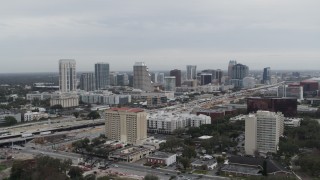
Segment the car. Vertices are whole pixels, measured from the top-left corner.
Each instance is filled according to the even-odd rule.
[[[165,173],[165,175],[171,175],[169,173]]]

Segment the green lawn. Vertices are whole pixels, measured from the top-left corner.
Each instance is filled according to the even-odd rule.
[[[207,171],[205,170],[196,170],[192,172],[195,174],[207,174]]]

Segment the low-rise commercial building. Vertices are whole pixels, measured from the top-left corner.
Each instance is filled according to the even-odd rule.
[[[152,153],[152,151],[148,148],[141,146],[131,146],[129,147],[128,147],[114,151],[109,154],[109,158],[110,160],[128,162],[134,162],[146,157]]]
[[[91,92],[81,92],[79,93],[80,99],[83,103],[90,104],[94,104],[113,105],[118,105],[118,104],[122,105],[126,104],[131,103],[131,95],[124,95],[112,94],[111,92],[107,91],[95,91]]]
[[[24,114],[24,120],[25,122],[30,121],[39,120],[43,118],[44,119],[46,119],[50,116],[46,113],[40,112],[34,112],[28,111],[28,112]]]
[[[56,96],[50,99],[50,106],[59,105],[60,105],[64,108],[75,107],[79,106],[79,96],[77,94],[73,93],[61,93]]]
[[[177,155],[176,154],[172,154],[163,152],[157,152],[153,154],[150,154],[147,158],[147,162],[153,165],[157,165],[170,166],[172,164],[176,163],[176,159]]]
[[[12,117],[13,117],[18,121],[16,122],[21,122],[21,113],[9,111],[7,110],[0,110],[0,124],[6,123],[5,122],[5,118],[9,116]]]
[[[204,167],[202,166],[207,166],[208,170],[212,170],[216,168],[217,166],[218,165],[216,160],[215,159],[205,160],[199,159],[191,163],[192,167],[197,168],[195,169],[200,168]]]

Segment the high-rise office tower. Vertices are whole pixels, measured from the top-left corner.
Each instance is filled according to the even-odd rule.
[[[147,65],[143,62],[136,62],[133,67],[133,87],[137,89],[140,89],[144,91],[151,91],[151,76],[148,69]]]
[[[176,79],[176,87],[181,87],[181,70],[175,69],[170,71],[170,76],[174,76]]]
[[[67,92],[76,91],[77,87],[76,68],[76,61],[73,59],[61,59],[59,62],[59,81],[60,91],[64,93]]]
[[[206,85],[212,83],[212,74],[208,73],[201,73],[200,77],[201,75],[201,82],[200,80],[201,84],[202,85]]]
[[[151,79],[153,83],[157,83],[158,81],[158,73],[157,72],[155,73],[151,73]]]
[[[201,73],[210,74],[212,74],[212,79],[216,79],[216,70],[212,69],[204,69],[206,70],[202,70]]]
[[[164,73],[158,73],[157,78],[157,82],[161,84],[165,83],[164,82],[165,73],[164,75]]]
[[[116,79],[117,85],[118,86],[127,86],[129,83],[128,76],[125,72],[124,74],[117,74],[116,78],[117,80]]]
[[[242,88],[243,86],[243,78],[247,77],[249,73],[249,69],[248,66],[241,64],[237,64],[232,67],[232,80],[231,78],[230,83],[234,85],[234,87],[238,88]]]
[[[147,114],[143,109],[131,108],[113,108],[111,109],[106,111],[105,116],[106,123],[105,121],[106,136],[108,139],[115,140],[125,143],[137,145],[142,144],[143,140],[147,139]]]
[[[278,112],[278,113],[266,111],[257,111],[257,114],[250,114],[246,117],[245,122],[245,150],[246,154],[250,155],[254,155],[256,151],[264,153],[272,152],[270,153],[276,153],[278,148],[279,138],[283,135],[284,127],[284,117],[282,113]]]
[[[164,87],[165,91],[175,91],[176,89],[176,77],[174,76],[168,76],[164,78]]]
[[[82,75],[81,73],[80,80],[80,88],[81,90],[90,91],[94,91],[95,89],[95,78],[94,73],[83,73]]]
[[[229,79],[232,79],[233,71],[233,69],[232,69],[235,64],[236,66],[237,62],[235,60],[231,60],[229,61],[228,70],[228,75]]]
[[[221,69],[217,69],[215,73],[215,78],[220,85],[221,81],[221,80],[223,76],[223,71]]]
[[[95,71],[96,89],[98,90],[102,89],[106,89],[110,84],[110,67],[108,63],[96,63],[95,66]]]
[[[197,69],[196,71],[197,66],[195,65],[187,65],[187,80],[196,80],[197,78]]]
[[[271,72],[270,67],[267,67],[263,69],[263,84],[271,84]]]

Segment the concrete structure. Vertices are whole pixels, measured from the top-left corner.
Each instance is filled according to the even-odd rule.
[[[141,62],[136,62],[133,67],[133,87],[137,89],[140,89],[144,91],[151,91],[151,76],[147,67],[145,63]]]
[[[270,67],[267,67],[263,69],[263,76],[262,83],[265,84],[271,84],[271,72]]]
[[[284,121],[284,126],[291,127],[300,127],[300,126],[302,119],[303,118],[285,118]]]
[[[246,89],[250,89],[255,87],[256,83],[255,84],[255,79],[252,77],[245,77],[243,80],[243,88]]]
[[[111,160],[128,162],[134,162],[146,157],[153,152],[148,148],[141,146],[130,146],[128,147],[111,152],[110,151],[109,158]]]
[[[181,81],[182,79],[181,74],[181,70],[175,69],[170,71],[170,76],[174,76],[176,79],[176,87],[181,87]]]
[[[201,78],[200,84],[203,85],[211,84],[213,79],[212,76],[212,74],[206,73],[201,73],[200,76],[200,80]]]
[[[81,73],[80,82],[80,88],[81,90],[90,91],[94,91],[96,87],[95,82],[95,78],[94,73],[83,73],[82,75]]]
[[[202,166],[207,166],[208,170],[212,170],[216,168],[218,164],[216,160],[215,159],[207,160],[198,159],[191,163],[191,166],[197,169],[204,167]]]
[[[297,99],[295,98],[266,98],[254,97],[251,97],[247,98],[247,113],[253,113],[259,111],[257,110],[262,110],[274,112],[281,112],[286,117],[295,117],[297,114]]]
[[[147,162],[153,165],[159,165],[168,166],[172,164],[176,163],[176,159],[177,155],[176,154],[172,154],[163,152],[157,152],[153,154],[150,154],[147,158]]]
[[[63,93],[68,92],[76,91],[77,87],[76,68],[76,61],[72,59],[61,59],[59,62],[59,83],[60,91],[63,92]]]
[[[278,87],[277,96],[280,97],[291,97],[299,99],[297,100],[302,100],[304,99],[303,94],[303,86],[297,85],[298,86],[294,85],[282,85],[284,86],[280,86]]]
[[[163,84],[164,82],[165,74],[163,73],[158,73],[157,79],[158,83]]]
[[[228,164],[225,164],[221,169],[222,174],[225,176],[262,176],[263,166],[264,162],[266,161],[267,166],[266,170],[269,178],[272,179],[273,175],[278,175],[278,177],[285,177],[289,175],[290,177],[291,172],[287,170],[279,164],[276,163],[276,161],[269,159],[259,158],[253,157],[237,156],[233,156],[229,158]],[[277,179],[276,176],[275,179]],[[259,179],[261,178],[256,178]]]
[[[110,84],[110,67],[108,63],[107,63],[100,62],[95,64],[95,72],[96,88],[97,90],[106,89]]]
[[[228,69],[228,75],[229,79],[232,79],[233,71],[233,66],[237,64],[238,63],[234,60],[230,60],[229,62]]]
[[[176,77],[174,76],[167,76],[166,78],[165,76],[164,82],[165,80],[164,85],[165,92],[166,91],[173,91],[173,93],[176,89]]]
[[[196,80],[197,78],[197,69],[196,71],[197,67],[196,65],[187,65],[187,80]]]
[[[117,104],[124,105],[130,103],[131,103],[131,95],[122,95],[114,94],[108,91],[95,91],[91,92],[79,92],[80,99],[83,103],[90,104],[94,104],[113,105],[119,105]]]
[[[147,116],[146,111],[145,113],[143,109],[133,108],[113,108],[111,109],[106,111],[105,117],[106,121],[105,125],[106,131],[106,137],[107,137],[112,140],[117,140],[124,143],[139,145],[143,143],[147,137]]]
[[[52,98],[50,100],[50,106],[59,105],[60,105],[64,108],[75,107],[79,106],[79,98],[77,94],[73,93],[60,93],[62,94],[57,94]]]
[[[257,111],[257,114],[249,114],[245,121],[245,150],[246,154],[250,155],[254,155],[256,151],[264,153],[272,152],[270,153],[276,153],[278,148],[279,138],[283,135],[284,127],[284,117],[282,113],[278,113],[266,111]]]
[[[178,114],[166,113],[162,111],[152,114],[148,117],[148,130],[149,132],[153,132],[169,134],[173,132],[175,130],[180,128],[191,127],[199,127],[203,124],[211,124],[211,118],[208,116],[202,115],[196,116],[198,115],[188,114]]]
[[[42,118],[46,119],[50,116],[46,113],[34,112],[28,111],[28,112],[24,114],[24,122],[30,121],[39,120]]]
[[[249,69],[248,66],[241,64],[237,64],[232,66],[232,77],[230,82],[236,87],[240,88],[243,87],[243,81],[242,83],[243,78],[247,77],[249,73]]]
[[[117,83],[116,82],[117,86],[125,86],[129,85],[129,81],[128,76],[125,72],[124,74],[117,74],[116,78],[117,80],[116,79]]]

